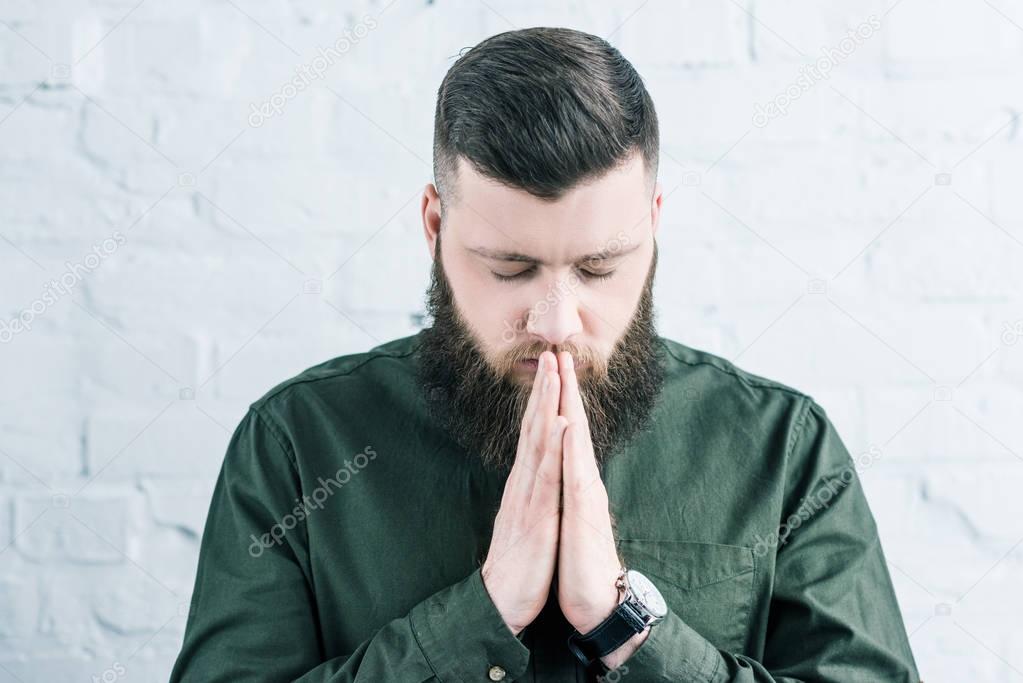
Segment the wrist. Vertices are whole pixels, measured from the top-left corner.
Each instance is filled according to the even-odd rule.
[[[523,623],[520,616],[508,614],[498,609],[498,611],[510,632],[516,637],[521,637],[521,635],[528,623]]]
[[[523,615],[519,612],[509,609],[502,598],[500,588],[492,576],[488,576],[486,565],[480,571],[484,589],[501,618],[504,622],[506,626],[515,637],[520,637],[528,623],[523,623]]]
[[[608,593],[601,607],[594,611],[591,616],[584,617],[577,623],[572,624],[577,631],[582,634],[588,633],[605,621],[614,611],[620,603],[623,597],[618,588],[612,587]]]
[[[652,627],[663,619],[667,612],[667,607],[660,593],[647,577],[635,570],[626,570],[621,578],[624,590],[621,602],[611,610],[610,615],[587,632],[576,631],[568,639],[569,649],[587,666],[595,665],[595,669],[614,669],[626,661],[645,641]],[[588,622],[580,625],[589,626]]]
[[[601,660],[606,667],[611,670],[618,668],[636,652],[649,635],[652,627],[648,626],[641,632],[636,634],[616,650],[601,658]]]

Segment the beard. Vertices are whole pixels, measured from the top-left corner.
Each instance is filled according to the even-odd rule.
[[[482,345],[459,312],[442,263],[439,234],[427,297],[427,311],[433,319],[432,326],[421,330],[417,379],[432,419],[470,454],[477,456],[485,468],[508,469],[514,462],[524,411],[532,389],[532,382],[516,381],[514,371],[519,360],[538,358],[544,350],[571,352],[577,368],[579,390],[587,417],[595,459],[600,468],[638,432],[645,428],[664,382],[663,349],[656,336],[652,292],[657,256],[656,240],[651,263],[639,302],[627,329],[616,342],[608,358],[575,344],[549,345],[538,340],[514,347],[495,361],[488,360]]]

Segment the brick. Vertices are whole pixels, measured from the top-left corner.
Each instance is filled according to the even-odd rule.
[[[0,638],[6,639],[27,638],[33,635],[36,631],[40,606],[40,598],[35,580],[31,578],[0,578]]]
[[[57,562],[68,561],[92,564],[120,564],[128,560],[131,550],[128,545],[132,524],[133,500],[125,496],[102,498],[73,496],[68,492],[61,491],[45,497],[36,495],[20,497],[15,502],[15,527],[17,535],[15,545],[20,554],[34,562]]]
[[[194,400],[175,397],[145,413],[137,411],[132,414],[100,414],[90,418],[87,427],[88,449],[87,453],[88,475],[103,483],[134,481],[139,474],[172,477],[186,473],[190,476],[208,476],[218,470],[230,435],[196,410]]]

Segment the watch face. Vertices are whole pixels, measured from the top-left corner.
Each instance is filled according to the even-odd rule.
[[[637,600],[656,618],[663,618],[667,611],[667,606],[659,590],[647,577],[635,570],[628,570],[627,575],[628,586]]]

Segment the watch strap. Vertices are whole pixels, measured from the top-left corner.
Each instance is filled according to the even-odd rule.
[[[632,608],[628,602],[622,602],[604,621],[584,635],[575,630],[568,638],[569,649],[584,663],[589,664],[616,650],[638,633],[642,632],[646,625],[643,620]]]

